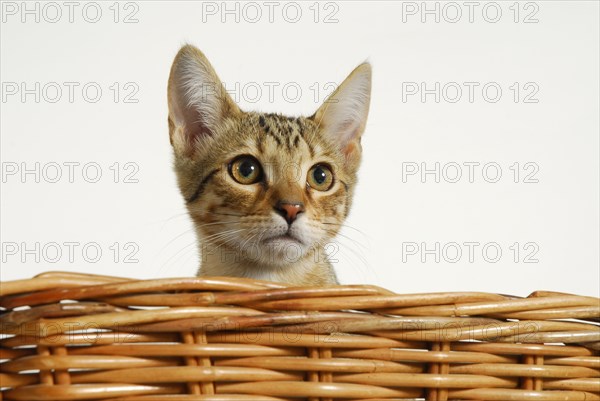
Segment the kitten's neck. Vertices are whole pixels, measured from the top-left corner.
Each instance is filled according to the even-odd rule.
[[[305,255],[297,260],[285,264],[267,265],[248,259],[231,249],[223,249],[218,252],[201,254],[201,264],[198,274],[200,276],[227,276],[248,278],[285,283],[300,286],[315,286],[334,285],[338,284],[336,275],[323,249],[316,250],[312,249]]]

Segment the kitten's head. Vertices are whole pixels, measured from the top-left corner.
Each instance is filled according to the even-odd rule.
[[[371,83],[371,66],[366,63],[359,65],[311,117],[294,117],[241,111],[227,93],[206,57],[195,47],[188,45],[181,49],[175,59],[171,70],[168,89],[170,141],[174,149],[176,172],[179,186],[197,230],[205,252],[218,248],[242,253],[246,259],[268,267],[289,264],[290,255],[304,256],[336,235],[349,210],[361,156],[360,138],[365,127],[369,106]]]

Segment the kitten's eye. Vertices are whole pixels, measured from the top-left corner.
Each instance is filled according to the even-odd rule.
[[[312,188],[319,191],[326,191],[332,187],[333,183],[333,174],[330,168],[326,165],[320,164],[316,164],[309,170],[307,180],[308,185]]]
[[[229,173],[236,182],[246,185],[253,184],[261,180],[262,176],[262,169],[260,164],[253,156],[240,156],[230,163],[229,168]]]

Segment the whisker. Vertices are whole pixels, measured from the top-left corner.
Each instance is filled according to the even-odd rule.
[[[211,238],[210,240],[202,241],[202,249],[205,249],[207,246],[214,247],[213,251],[215,251],[222,247],[222,246],[226,245],[229,240],[234,237],[234,235],[238,232],[229,232],[231,233],[226,233],[221,236],[217,238]],[[239,230],[242,231],[244,230]]]
[[[257,227],[250,229],[250,234],[252,234],[252,235],[245,240],[240,247],[240,250],[243,251],[247,243],[248,243],[254,238],[255,238],[258,233],[253,234],[251,233],[255,232],[261,229],[259,228],[261,227]]]
[[[162,223],[161,229],[165,229],[164,228],[167,224],[168,223],[175,219],[180,218],[182,218],[188,216],[188,211],[177,214],[176,214],[166,219],[157,221],[157,223]]]
[[[234,223],[231,221],[225,221],[224,222],[202,223],[204,224],[195,224],[196,227],[203,227],[217,225],[222,225]]]
[[[367,271],[372,272],[373,270],[364,256],[354,248],[349,246],[341,241],[334,242],[334,243],[344,249],[349,251],[354,258],[348,258],[349,265],[356,269],[363,274]],[[341,255],[350,255],[346,252],[342,252]],[[358,264],[354,262],[361,262]]]
[[[241,229],[232,229],[223,231],[201,238],[201,242],[211,240],[213,240],[220,237],[234,234],[240,232],[247,230],[243,228]]]
[[[182,255],[180,255],[180,253],[185,251],[189,251],[190,249],[193,245],[197,245],[197,241],[196,241],[189,243],[181,248],[176,253],[171,256],[165,261],[162,264],[160,268],[161,272],[164,268],[166,268],[169,263],[175,258],[178,258],[173,261],[173,263],[177,261]]]
[[[163,246],[159,252],[159,254],[162,252],[170,245],[178,239],[185,235],[189,234],[189,233],[194,231],[194,228],[190,228],[190,229],[183,231],[183,232],[172,239]]]
[[[369,248],[367,247],[356,240],[346,235],[339,232],[337,232],[336,236],[340,236],[347,239],[356,245],[366,250]]]
[[[228,213],[216,212],[206,211],[206,213],[208,213],[218,215],[230,216],[237,217],[246,217],[249,215]]]
[[[331,229],[324,229],[322,230],[332,235],[337,235],[352,242],[354,246],[350,246],[339,240],[334,242],[336,244],[349,250],[356,259],[362,263],[367,270],[371,271],[373,270],[369,264],[367,258],[361,253],[360,248],[367,250],[368,248],[358,242],[350,237],[342,234],[337,233]],[[363,269],[357,266],[360,271],[364,273]],[[353,260],[348,260],[351,262]]]
[[[336,223],[328,222],[319,222],[322,224],[328,225],[332,225],[342,227],[351,229],[359,233],[367,238],[370,238],[367,234],[360,230],[352,226],[345,224]]]

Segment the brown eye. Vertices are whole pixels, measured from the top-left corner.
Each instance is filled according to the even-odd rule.
[[[316,164],[309,170],[307,180],[308,185],[312,188],[319,191],[327,191],[332,187],[333,183],[333,174],[330,168],[326,165],[320,164]]]
[[[229,168],[229,173],[236,182],[246,185],[254,184],[262,179],[262,169],[260,164],[253,156],[240,156],[230,163]]]

